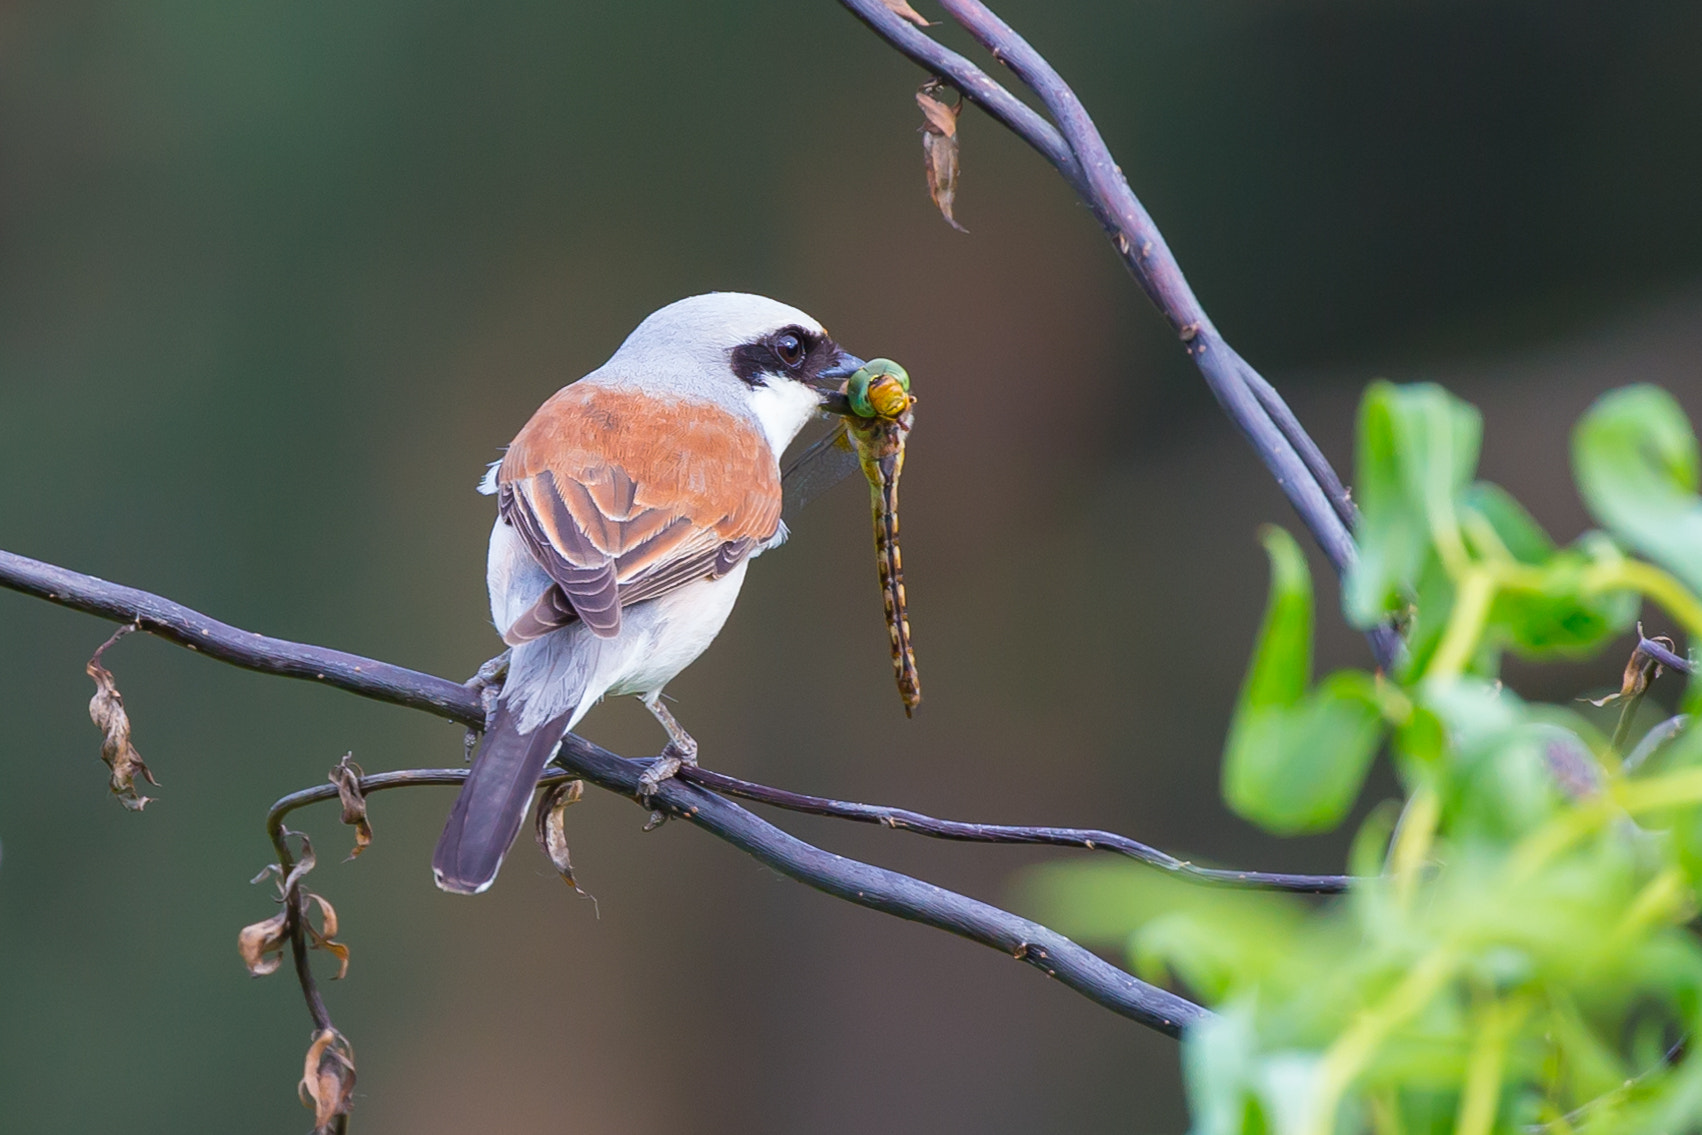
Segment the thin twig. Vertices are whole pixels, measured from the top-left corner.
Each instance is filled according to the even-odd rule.
[[[683,766],[676,776],[719,793],[746,799],[792,811],[868,823],[947,840],[996,844],[1064,846],[1119,854],[1198,883],[1247,889],[1309,894],[1345,893],[1357,880],[1354,876],[1278,873],[1202,867],[1120,834],[1094,829],[985,824],[940,819],[909,810],[800,794],[750,782],[698,766]],[[363,794],[406,787],[461,784],[468,772],[463,768],[401,770],[361,776],[359,783]],[[284,796],[273,804],[268,820],[269,831],[294,809],[339,797],[335,784],[312,786]],[[541,775],[536,785],[541,789],[574,778],[574,773],[552,768]],[[638,758],[633,764],[646,767],[651,760]]]
[[[1679,655],[1661,642],[1640,635],[1640,640],[1636,649],[1663,666],[1688,675],[1694,673],[1694,664],[1686,658]]]
[[[1642,1084],[1655,1075],[1674,1066],[1687,1055],[1690,1043],[1690,1034],[1682,1034],[1667,1048],[1659,1062],[1553,1120],[1525,1126],[1522,1130],[1528,1135],[1542,1135],[1547,1132],[1572,1132],[1590,1113],[1630,1095]]]
[[[1130,838],[1106,830],[987,824],[940,819],[900,808],[843,801],[795,793],[756,784],[700,767],[686,766],[677,775],[715,791],[793,811],[869,823],[947,840],[1001,844],[1065,846],[1120,854],[1194,882],[1251,889],[1316,894],[1344,893],[1355,881],[1353,876],[1289,874],[1201,867]]]
[[[1646,696],[1652,681],[1652,672],[1659,672],[1659,663],[1648,656],[1639,645],[1632,657],[1631,666],[1638,671],[1638,679],[1628,694],[1621,698],[1619,715],[1609,744],[1614,754],[1624,754],[1637,711]]]
[[[305,921],[306,915],[300,890],[300,879],[289,880],[297,861],[288,846],[288,836],[295,834],[282,826],[282,815],[268,815],[268,834],[273,844],[280,872],[279,879],[287,882],[282,899],[285,909],[285,924],[290,940],[294,968],[316,1032],[335,1027],[311,969]]]
[[[1689,723],[1689,715],[1679,714],[1660,722],[1647,731],[1633,750],[1626,756],[1622,765],[1622,771],[1628,774],[1633,772],[1646,762],[1665,744],[1685,728]]]
[[[1297,452],[1310,473],[1322,488],[1342,522],[1352,532],[1359,522],[1359,512],[1349,492],[1328,460],[1273,385],[1231,348],[1243,379],[1249,386],[1263,408]]]
[[[999,950],[1042,970],[1100,1005],[1175,1037],[1188,1024],[1210,1015],[1204,1008],[1135,978],[1046,927],[1003,910],[904,875],[829,853],[800,841],[722,797],[676,778],[664,783],[651,802],[655,808],[699,826],[783,874],[849,902],[942,929]],[[378,700],[421,710],[478,729],[484,725],[484,710],[479,690],[456,682],[355,655],[243,631],[155,595],[0,550],[0,585],[119,622],[136,622],[144,630],[226,662],[257,671],[313,680]],[[630,761],[571,734],[564,741],[556,762],[573,775],[637,801],[646,761]],[[306,791],[334,791],[329,785]]]

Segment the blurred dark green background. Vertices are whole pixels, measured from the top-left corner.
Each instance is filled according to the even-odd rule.
[[[541,398],[601,361],[647,311],[711,288],[763,291],[811,310],[855,351],[904,359],[925,399],[906,478],[906,557],[927,705],[906,723],[892,689],[861,490],[843,487],[811,509],[784,552],[762,559],[721,642],[671,689],[712,767],[790,787],[977,819],[1104,826],[1216,861],[1307,870],[1339,863],[1336,843],[1268,841],[1225,814],[1216,792],[1218,745],[1264,592],[1255,525],[1291,517],[1064,184],[978,112],[966,112],[959,235],[926,202],[911,92],[923,78],[829,0],[755,3],[33,3],[0,6],[0,546],[155,590],[239,624],[461,677],[499,647],[486,622],[481,566],[491,507],[472,484]],[[1566,538],[1586,523],[1569,486],[1566,430],[1598,391],[1631,380],[1659,381],[1702,413],[1702,8],[1690,2],[1007,2],[999,6],[1075,83],[1229,339],[1278,383],[1345,469],[1357,390],[1370,377],[1442,380],[1486,409],[1488,471]],[[820,897],[679,824],[644,836],[632,805],[595,792],[570,815],[574,857],[602,918],[522,846],[491,895],[470,901],[436,893],[426,867],[448,790],[379,797],[374,848],[354,865],[330,810],[308,818],[323,853],[312,884],[339,906],[354,966],[327,994],[359,1057],[358,1132],[1178,1131],[1185,1125],[1174,1046],[985,949]],[[140,817],[107,799],[82,665],[109,627],[36,601],[0,593],[0,1129],[302,1131],[294,1088],[309,1025],[290,978],[249,979],[235,956],[236,929],[274,909],[248,878],[267,861],[263,809],[352,750],[368,770],[457,760],[461,731],[423,716],[232,669],[139,637],[109,654],[161,787]],[[802,836],[998,901],[1040,852],[955,846],[788,817]],[[589,717],[587,734],[626,753],[654,752],[662,736],[634,703]],[[1514,673],[1526,692],[1561,698],[1618,680],[1610,659],[1594,669]],[[1326,617],[1320,665],[1361,664],[1364,644]]]

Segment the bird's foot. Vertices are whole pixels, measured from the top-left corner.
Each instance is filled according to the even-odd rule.
[[[470,689],[481,691],[491,687],[500,688],[506,678],[512,654],[512,650],[507,650],[483,663],[472,677],[462,684]]]
[[[471,761],[480,733],[488,733],[496,713],[497,706],[507,675],[512,651],[507,650],[482,664],[474,676],[465,682],[463,686],[478,693],[484,716],[484,728],[480,730],[468,729],[465,736],[465,759]]]
[[[638,791],[639,802],[648,804],[659,790],[662,783],[674,777],[682,767],[689,766],[695,767],[697,763],[697,751],[695,742],[687,738],[687,743],[670,741],[657,758],[641,775]],[[666,818],[660,810],[653,813],[644,830],[650,830],[662,823]]]

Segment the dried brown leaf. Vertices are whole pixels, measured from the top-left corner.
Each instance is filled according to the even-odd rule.
[[[282,965],[282,954],[288,940],[287,927],[287,911],[281,911],[273,917],[244,927],[239,933],[239,952],[246,967],[252,976],[265,976],[274,972]]]
[[[566,883],[582,896],[590,897],[595,905],[596,899],[579,886],[574,876],[565,831],[565,812],[568,807],[578,802],[583,796],[584,782],[576,779],[554,785],[545,790],[540,796],[535,817],[535,834],[538,845]]]
[[[954,107],[931,97],[935,84],[927,84],[917,92],[916,99],[925,119],[922,134],[926,176],[930,196],[948,224],[959,231],[967,231],[955,218],[953,211],[960,170],[957,120],[961,105]]]
[[[314,892],[301,890],[302,924],[308,935],[311,948],[323,950],[334,955],[339,960],[339,970],[334,979],[338,980],[346,976],[350,952],[347,945],[335,940],[338,929],[338,921],[335,909],[327,900]],[[318,906],[322,925],[316,929],[308,915],[308,904],[310,900]]]
[[[296,862],[280,885],[280,894],[287,894],[289,890],[297,886],[302,878],[316,868],[317,859],[310,840],[304,833],[294,832],[284,829],[283,834],[286,840],[293,835],[300,839],[301,847]]]
[[[345,862],[355,859],[372,843],[373,835],[360,782],[365,770],[352,760],[352,753],[347,753],[329,773],[329,780],[337,786],[342,809],[341,819],[344,824],[355,826],[356,831],[356,842]]]
[[[109,787],[126,809],[140,812],[152,798],[139,794],[134,783],[138,775],[156,787],[157,782],[131,741],[131,725],[113,675],[100,662],[105,650],[119,639],[138,628],[133,624],[122,627],[97,650],[86,665],[86,672],[95,683],[96,691],[88,706],[91,720],[102,732],[101,757],[110,769]]]
[[[324,950],[334,955],[340,963],[337,979],[346,975],[349,962],[349,947],[335,940],[338,932],[338,918],[334,907],[322,897],[300,886],[301,879],[316,867],[316,856],[307,835],[285,828],[282,833],[283,839],[298,838],[302,844],[299,855],[287,873],[280,864],[268,864],[250,882],[258,883],[270,877],[277,878],[278,900],[286,908],[272,918],[249,925],[239,932],[239,952],[252,975],[262,976],[275,972],[281,964],[283,948],[289,939],[289,905],[293,900],[311,948]],[[321,925],[316,929],[308,915],[310,901],[320,910]]]
[[[303,833],[284,828],[280,833],[286,843],[292,837],[300,840],[301,848],[287,874],[280,864],[269,864],[250,880],[251,884],[257,884],[271,876],[276,876],[280,879],[278,890],[280,901],[308,873],[315,869],[317,860],[310,839]]]
[[[933,97],[931,92],[937,88],[932,84],[928,84],[918,91],[916,100],[925,117],[924,132],[943,135],[949,137],[955,137],[957,130],[957,120],[962,107],[949,105]]]
[[[584,788],[583,781],[577,779],[556,784],[546,789],[540,796],[535,817],[535,835],[538,845],[567,884],[578,887],[573,874],[565,831],[565,813],[567,808],[582,799]]]
[[[1652,678],[1659,677],[1664,668],[1639,647],[1633,650],[1623,673],[1621,690],[1598,699],[1584,699],[1598,708],[1643,694]],[[1663,636],[1649,640],[1671,649],[1676,646],[1670,638]]]
[[[918,27],[925,27],[935,26],[936,22],[930,21],[921,15],[905,0],[881,0],[890,11]]]
[[[332,1131],[334,1120],[349,1113],[356,1076],[352,1045],[334,1028],[325,1028],[316,1034],[304,1060],[304,1073],[298,1088],[303,1104],[314,1111],[315,1134]]]

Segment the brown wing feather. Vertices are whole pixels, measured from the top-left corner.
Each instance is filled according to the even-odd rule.
[[[778,531],[781,500],[779,467],[762,434],[752,424],[710,403],[670,400],[583,384],[570,386],[545,403],[512,444],[498,472],[500,513],[556,583],[506,634],[512,643],[534,638],[580,617],[599,636],[618,633],[621,607],[657,597],[696,579],[725,574]]]

